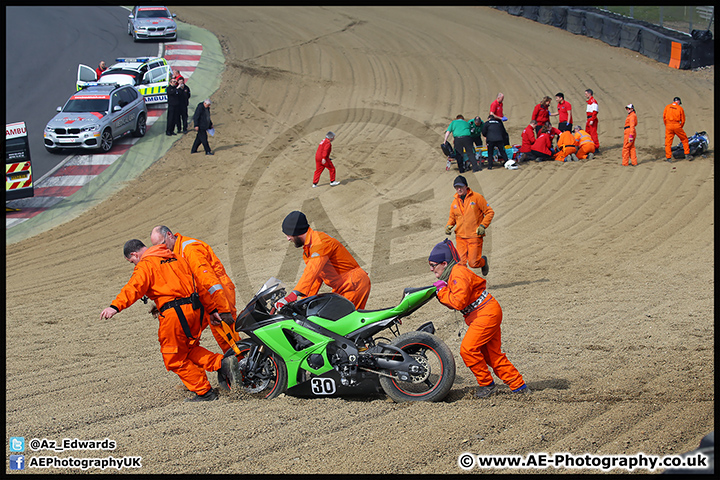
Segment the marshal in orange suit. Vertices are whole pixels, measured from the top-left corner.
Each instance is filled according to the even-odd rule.
[[[202,328],[202,304],[211,309],[214,322],[227,321],[230,313],[219,314],[213,299],[201,285],[196,289],[193,284],[191,268],[185,260],[177,257],[163,244],[147,248],[140,240],[134,239],[124,243],[124,257],[135,266],[131,278],[111,304],[101,312],[101,318],[109,319],[145,296],[154,301],[158,311],[157,317],[159,321],[158,340],[166,369],[177,374],[188,389],[197,395],[189,401],[200,401],[217,400],[217,395],[211,387],[205,372],[223,369],[223,373],[229,378],[237,367],[237,359],[234,355],[223,361],[223,355],[214,353],[199,345]]]
[[[460,311],[463,315],[468,328],[460,346],[460,354],[465,364],[475,376],[479,386],[474,396],[482,398],[493,394],[497,388],[488,367],[515,393],[530,393],[521,374],[502,351],[501,336],[502,309],[497,301],[486,289],[486,281],[463,265],[457,264],[451,250],[446,242],[440,242],[432,250],[428,260],[431,270],[438,280],[433,284],[437,289],[437,299],[450,309]]]
[[[494,211],[483,196],[469,188],[465,177],[461,175],[454,180],[453,185],[456,191],[450,210],[448,222],[445,229],[445,234],[450,236],[451,230],[455,228],[457,250],[460,256],[460,263],[465,264],[472,268],[481,268],[482,275],[486,276],[490,270],[487,257],[482,254],[483,240],[486,230],[489,226],[494,216]]]
[[[294,211],[287,215],[282,224],[282,231],[295,246],[303,249],[303,260],[306,266],[300,279],[291,293],[276,303],[276,309],[301,297],[316,295],[323,283],[332,288],[332,292],[341,295],[351,301],[357,309],[364,309],[370,293],[371,285],[369,277],[343,245],[339,241],[323,232],[313,230],[310,226],[305,215],[299,211]]]

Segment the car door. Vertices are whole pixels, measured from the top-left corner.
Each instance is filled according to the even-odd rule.
[[[97,81],[97,75],[95,69],[85,65],[78,65],[76,87],[76,91],[80,90],[82,86],[88,83]]]
[[[136,101],[139,96],[137,90],[131,87],[129,87],[120,89],[120,95],[123,108],[126,113],[124,120],[123,118],[124,125],[123,123],[124,132],[133,131],[136,124],[136,120],[141,108],[141,102]]]
[[[142,84],[138,86],[138,91],[144,95],[147,104],[151,104],[167,102],[167,89],[171,73],[171,68],[167,65],[162,65],[148,71],[143,78]]]
[[[127,130],[127,126],[125,124],[125,116],[128,110],[124,108],[125,102],[120,93],[120,90],[115,90],[111,95],[110,111],[111,110],[110,116],[113,134],[115,138],[123,134]]]

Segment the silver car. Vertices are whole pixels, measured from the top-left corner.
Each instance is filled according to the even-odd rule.
[[[58,113],[44,128],[44,147],[50,152],[56,152],[65,148],[96,149],[103,153],[110,152],[115,139],[130,133],[137,137],[145,136],[147,126],[147,110],[144,98],[134,87],[128,85],[106,84],[101,83],[86,86],[71,96],[63,107],[58,107]]]
[[[176,15],[171,13],[165,6],[135,6],[128,17],[127,33],[132,36],[134,41],[136,42],[142,39],[163,39],[173,41],[177,40],[177,26],[174,19]]]

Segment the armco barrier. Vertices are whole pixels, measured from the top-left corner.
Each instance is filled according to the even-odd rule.
[[[669,29],[643,21],[626,17],[592,7],[538,6],[497,6],[493,8],[505,11],[511,15],[518,16],[566,30],[577,35],[582,35],[601,40],[607,44],[632,50],[674,68],[683,69],[697,68],[714,64],[714,42],[710,30],[693,30],[691,35]]]

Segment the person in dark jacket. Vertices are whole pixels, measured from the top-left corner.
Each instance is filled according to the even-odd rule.
[[[476,147],[483,147],[482,136],[482,130],[483,122],[479,116],[476,116],[474,119],[468,122],[469,124],[471,134],[471,138],[473,142]]]
[[[167,112],[167,119],[166,134],[167,136],[176,135],[175,129],[180,120],[180,112],[181,94],[177,88],[177,80],[171,77],[169,85],[167,88],[167,103],[168,107]]]
[[[505,149],[506,141],[508,135],[504,126],[503,122],[490,115],[487,121],[483,123],[482,132],[486,139],[488,161],[488,169],[492,169],[493,164],[494,150],[496,146],[499,151],[499,157],[503,158],[502,163],[505,164],[508,160],[508,159]]]
[[[191,96],[191,92],[188,86],[184,83],[184,78],[180,77],[178,80],[177,88],[181,95],[179,110],[178,132],[182,129],[183,134],[186,134],[188,130],[188,111],[189,99]]]
[[[211,103],[210,99],[207,99],[197,105],[195,112],[193,116],[194,128],[197,134],[190,153],[196,153],[199,146],[202,143],[206,155],[214,155],[209,146],[207,136],[207,131],[213,127],[213,126],[210,114],[210,107]]]

